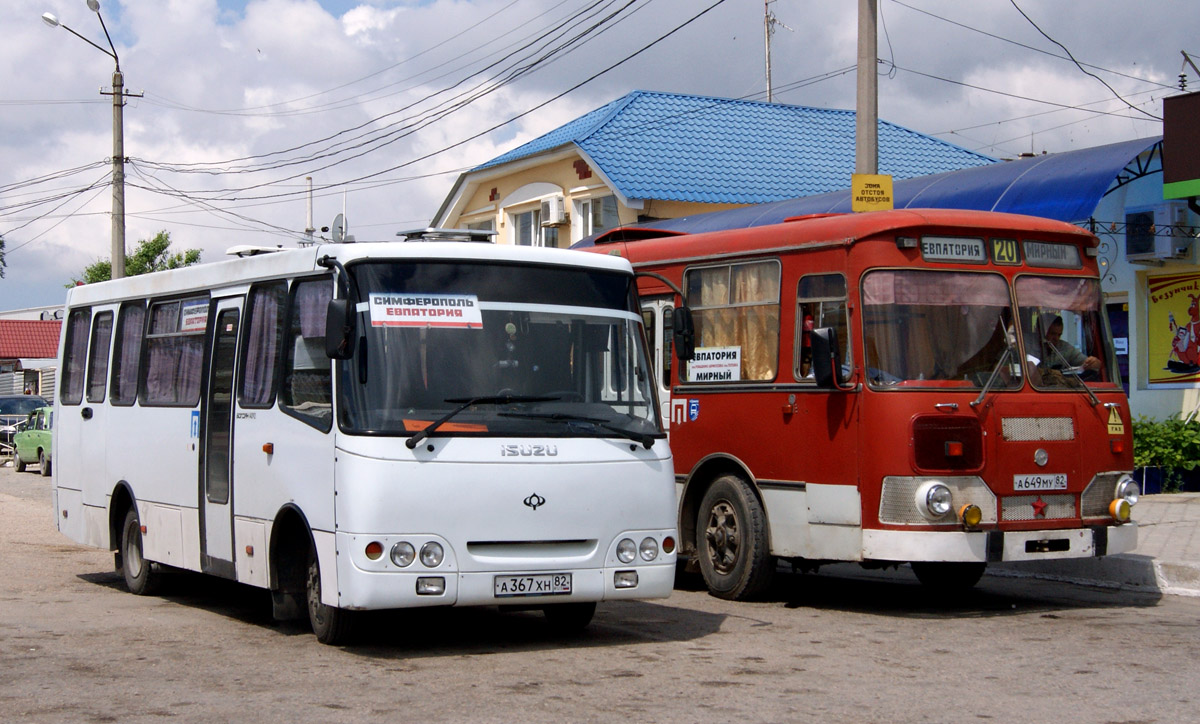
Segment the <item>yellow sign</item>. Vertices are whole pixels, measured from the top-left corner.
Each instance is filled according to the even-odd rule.
[[[889,210],[893,208],[893,184],[891,175],[865,174],[852,174],[852,211],[861,212],[879,210]]]
[[[1200,381],[1200,273],[1186,273],[1148,277],[1148,383],[1194,384]]]
[[[1107,423],[1109,435],[1124,435],[1124,426],[1118,410],[1115,406],[1109,409],[1109,415]]]

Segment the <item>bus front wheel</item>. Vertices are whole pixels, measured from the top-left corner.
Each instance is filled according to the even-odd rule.
[[[306,579],[306,594],[308,614],[312,629],[320,643],[335,645],[346,643],[352,634],[353,612],[322,603],[320,567],[316,551],[311,549],[309,556]]]
[[[776,565],[770,553],[765,510],[749,484],[737,475],[725,475],[716,479],[703,496],[697,519],[697,554],[702,575],[709,591],[716,597],[733,600],[747,600],[765,591],[770,585]]]
[[[136,509],[131,507],[125,516],[120,543],[121,561],[121,568],[128,590],[135,595],[149,595],[157,589],[159,581],[159,574],[154,564],[144,558],[141,528]]]
[[[911,566],[919,581],[925,586],[931,589],[945,592],[966,590],[976,585],[985,571],[986,563],[964,562],[912,562]]]

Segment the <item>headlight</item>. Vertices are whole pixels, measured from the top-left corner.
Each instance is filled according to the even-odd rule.
[[[406,567],[412,563],[416,555],[414,547],[409,543],[404,540],[393,545],[390,552],[390,558],[395,565],[401,568]]]
[[[648,537],[641,542],[639,549],[639,554],[644,561],[653,561],[658,555],[658,543],[654,538]]]
[[[630,539],[626,538],[621,540],[618,544],[617,549],[617,556],[620,561],[627,564],[632,562],[637,557],[637,545]]]
[[[915,502],[918,509],[923,516],[931,520],[937,520],[942,518],[950,512],[952,505],[952,493],[948,486],[938,481],[929,481],[919,487],[917,493]]]
[[[444,551],[441,545],[433,540],[424,544],[420,551],[420,558],[423,565],[430,568],[434,568],[438,566],[442,563],[444,556]]]
[[[1141,493],[1139,485],[1130,477],[1123,477],[1117,484],[1115,498],[1125,500],[1131,506],[1135,505],[1138,501]]]

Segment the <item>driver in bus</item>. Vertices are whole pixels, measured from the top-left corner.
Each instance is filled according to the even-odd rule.
[[[1098,372],[1101,368],[1101,362],[1097,357],[1086,355],[1069,343],[1061,339],[1064,325],[1061,316],[1055,316],[1045,333],[1045,342],[1047,349],[1047,357],[1045,361],[1049,368],[1061,370],[1071,367],[1080,368],[1086,371]]]

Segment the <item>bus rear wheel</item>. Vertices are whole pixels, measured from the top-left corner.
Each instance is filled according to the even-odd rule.
[[[775,562],[770,554],[765,511],[750,485],[737,475],[725,475],[716,479],[706,492],[701,503],[697,520],[697,554],[702,575],[709,591],[717,597],[732,600],[747,600],[760,594],[768,588],[773,577]]]
[[[143,557],[143,543],[141,529],[136,509],[131,507],[127,512],[124,520],[120,542],[121,568],[128,590],[135,595],[150,595],[158,588],[160,577],[153,563]]]
[[[320,566],[315,549],[310,549],[306,579],[306,594],[308,614],[312,629],[318,641],[324,644],[337,645],[346,643],[352,635],[354,618],[353,612],[322,603]]]
[[[966,562],[912,562],[911,566],[919,581],[925,586],[931,589],[946,592],[967,590],[976,585],[981,578],[986,568],[986,563]]]

